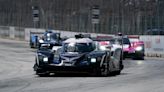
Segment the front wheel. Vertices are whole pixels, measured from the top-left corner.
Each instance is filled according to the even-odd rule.
[[[37,64],[35,64],[33,68],[36,73],[36,75],[38,75],[40,77],[44,77],[49,76],[49,73],[45,71],[44,72],[41,68],[40,70]]]
[[[107,63],[105,66],[104,64],[100,70],[100,75],[103,76],[108,76],[109,72],[109,68],[108,70],[109,67]]]
[[[119,65],[119,70],[115,71],[116,76],[117,75],[120,75],[121,71],[124,67],[122,61],[123,60],[120,60]]]
[[[49,76],[49,73],[45,71],[40,70],[36,70],[36,75],[38,75],[40,77],[45,77]]]
[[[99,67],[94,69],[92,73],[93,76],[100,76],[107,77],[109,74],[109,64],[108,63],[104,63],[101,67],[100,65]]]
[[[105,70],[100,68],[98,69],[94,69],[92,73],[90,74],[93,76],[101,76],[105,77],[108,76],[108,70],[106,68]]]

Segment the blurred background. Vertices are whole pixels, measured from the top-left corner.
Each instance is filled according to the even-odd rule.
[[[123,32],[125,34],[133,34],[142,35],[151,30],[164,30],[164,0],[0,0],[0,26],[13,26],[17,27],[21,29],[22,28],[39,28],[50,29],[70,31],[79,32],[86,32],[99,33],[114,34],[119,32]]]

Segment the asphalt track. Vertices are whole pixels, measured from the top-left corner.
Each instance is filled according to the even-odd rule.
[[[35,50],[29,48],[28,44],[27,42],[10,40],[4,39],[0,39],[0,92],[164,92],[164,59],[147,58],[144,60],[124,60],[125,69],[122,71],[121,75],[105,77],[92,77],[87,75],[77,74],[66,74],[55,76],[54,75],[47,77],[38,77],[35,73],[32,68],[34,63]]]

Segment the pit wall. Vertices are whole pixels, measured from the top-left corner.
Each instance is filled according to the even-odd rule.
[[[141,35],[140,38],[141,41],[144,41],[145,47],[145,56],[150,57],[160,57],[164,58],[164,36],[159,36]],[[30,32],[45,32],[45,29],[40,29],[28,28],[24,28],[12,27],[0,26],[0,37],[3,38],[7,38],[11,39],[20,40],[29,41],[30,37]],[[54,30],[52,31],[59,32],[61,33],[61,37],[72,37],[76,34],[82,33],[83,34],[83,32],[74,32],[64,31],[58,30]],[[93,37],[100,36],[104,35],[107,36],[107,34],[103,34],[89,33],[84,33],[85,34],[89,34]],[[111,34],[110,36],[112,36]]]

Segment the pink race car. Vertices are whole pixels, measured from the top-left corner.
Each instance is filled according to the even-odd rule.
[[[133,58],[134,54],[135,54],[135,50],[132,46],[128,37],[126,36],[124,36],[123,39],[123,56],[124,60],[126,58]]]
[[[135,52],[134,48],[132,47],[129,39],[127,36],[121,36],[123,37],[119,36],[115,36],[114,38],[110,40],[111,43],[114,49],[115,48],[119,47],[123,48],[123,59],[128,58],[130,58],[134,56]]]
[[[139,59],[144,60],[144,50],[145,52],[144,46],[144,42],[139,40],[139,36],[128,36],[130,40],[132,48],[134,48],[135,52],[133,58],[134,59]]]

